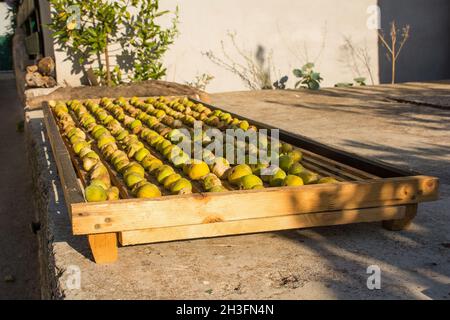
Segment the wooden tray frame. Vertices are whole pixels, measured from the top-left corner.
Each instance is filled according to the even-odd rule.
[[[95,263],[111,263],[118,259],[118,241],[123,246],[168,241],[253,233],[364,222],[382,221],[385,228],[392,230],[403,230],[416,215],[418,202],[438,200],[438,178],[421,175],[416,172],[400,169],[385,163],[368,159],[324,145],[306,137],[280,130],[280,139],[304,150],[312,156],[313,165],[343,173],[347,177],[354,177],[354,181],[347,181],[336,184],[309,185],[298,187],[283,187],[219,193],[197,193],[188,195],[166,196],[155,199],[124,199],[116,201],[87,203],[69,153],[62,138],[50,107],[44,102],[43,107],[45,124],[58,171],[72,225],[73,235],[87,235]],[[263,128],[272,129],[272,127],[238,115],[231,114]],[[193,99],[215,110],[212,105]]]

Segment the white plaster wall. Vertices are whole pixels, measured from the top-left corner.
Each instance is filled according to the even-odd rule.
[[[292,69],[300,67],[309,60],[316,63],[316,67],[324,79],[323,86],[331,86],[338,82],[350,81],[357,76],[369,78],[367,72],[360,66],[360,74],[356,74],[345,63],[347,57],[342,49],[345,36],[351,37],[356,46],[365,47],[371,59],[371,67],[376,84],[378,80],[378,52],[376,31],[367,29],[366,22],[368,17],[367,10],[369,5],[376,4],[376,0],[317,0],[313,1],[299,0],[164,0],[160,1],[162,8],[174,9],[177,4],[180,10],[179,36],[166,55],[164,61],[168,69],[166,80],[182,83],[193,80],[196,75],[206,73],[216,77],[206,89],[211,92],[239,90],[246,90],[245,86],[237,76],[213,64],[202,52],[212,50],[216,55],[221,56],[221,40],[225,40],[225,45],[233,59],[237,62],[241,61],[227,39],[227,32],[235,32],[238,44],[243,50],[254,51],[259,44],[272,54],[272,63],[275,70],[274,78],[286,75],[290,77],[289,86],[292,87],[295,81],[292,75]],[[58,82],[66,81],[73,86],[79,84],[80,74],[73,74],[71,66],[64,53],[56,51]]]
[[[9,29],[11,25],[11,21],[10,19],[6,19],[8,12],[8,6],[6,3],[2,2],[0,2],[0,18],[1,16],[0,23],[0,36],[9,33],[10,31]]]
[[[201,54],[202,51],[211,50],[220,56],[221,52],[221,40],[227,40],[227,32],[235,32],[239,46],[248,51],[254,51],[259,44],[272,52],[276,76],[290,75],[289,85],[293,86],[295,82],[292,72],[294,68],[302,66],[307,60],[314,61],[324,80],[323,86],[332,86],[338,82],[351,81],[356,75],[345,65],[346,56],[341,48],[344,43],[344,36],[351,37],[356,45],[362,47],[366,46],[371,59],[371,67],[376,83],[378,79],[378,52],[376,31],[367,29],[366,23],[368,16],[366,12],[369,5],[376,4],[376,0],[350,0],[338,1],[332,0],[298,1],[288,0],[165,0],[164,6],[172,9],[177,3],[180,8],[180,35],[166,56],[165,60],[168,67],[167,80],[181,82],[192,80],[196,74],[208,73],[216,77],[207,89],[212,92],[220,91],[241,90],[246,88],[238,77],[212,63],[209,59]],[[226,41],[225,44],[230,54],[234,52],[230,42]],[[362,76],[370,77],[359,65]],[[235,61],[243,61],[234,53]]]

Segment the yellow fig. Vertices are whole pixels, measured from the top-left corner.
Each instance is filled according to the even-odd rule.
[[[288,172],[290,168],[294,163],[293,157],[292,159],[289,155],[283,155],[279,157],[279,166],[283,171]]]
[[[113,186],[106,190],[107,198],[107,200],[118,200],[119,198],[119,189],[117,187]]]
[[[181,178],[174,183],[172,184],[170,189],[173,194],[190,194],[192,191],[192,185],[190,181],[184,178]]]
[[[294,162],[298,162],[302,160],[303,155],[301,151],[297,149],[294,149],[286,154],[292,158]]]
[[[240,164],[236,166],[231,168],[228,174],[228,180],[231,184],[235,185],[238,185],[241,177],[252,174],[252,170],[251,169],[248,165],[244,164]]]
[[[181,179],[181,176],[178,174],[175,173],[168,176],[163,180],[163,184],[164,188],[169,190],[171,189],[171,185],[177,181]]]
[[[129,188],[131,188],[136,184],[146,179],[141,176],[141,175],[137,173],[132,172],[130,173],[124,177],[125,183]]]
[[[303,165],[299,164],[301,163],[295,162],[289,169],[289,174],[293,175],[297,175],[301,172],[305,170],[303,166]]]
[[[98,185],[89,185],[89,186],[85,188],[85,192],[86,200],[89,202],[105,201],[107,200],[107,196],[106,192],[104,188]]]
[[[145,173],[145,169],[139,164],[135,162],[130,162],[127,166],[123,171],[123,176],[125,177],[129,174],[133,173],[137,174],[142,177],[144,177]]]
[[[287,175],[283,182],[283,185],[286,186],[301,186],[304,184],[302,179],[299,177],[295,175]]]
[[[279,168],[275,170],[274,174],[270,177],[269,182],[272,187],[279,186],[281,186],[286,176],[286,173],[280,168]]]
[[[202,179],[203,186],[205,190],[209,190],[216,186],[222,185],[221,181],[215,174],[209,173]]]
[[[207,175],[210,171],[208,166],[205,162],[201,161],[197,161],[195,162],[190,164],[187,170],[189,177],[193,180],[199,180],[203,177]]]
[[[306,170],[304,170],[297,174],[303,180],[304,184],[312,184],[317,182],[319,178],[317,174],[311,171],[304,169]]]
[[[148,155],[150,154],[150,152],[149,150],[145,148],[142,148],[134,154],[134,158],[138,161],[140,162],[141,161]]]
[[[250,174],[240,178],[239,187],[240,189],[249,190],[254,188],[255,186],[260,185],[262,186],[263,184],[262,180],[257,176],[252,174]]]
[[[175,173],[173,168],[167,165],[162,165],[158,170],[157,179],[158,183],[163,183],[164,179],[170,175],[174,173]]]
[[[221,178],[225,176],[227,171],[230,169],[230,165],[226,158],[220,157],[216,157],[214,160],[213,164],[211,166],[211,172],[215,174],[217,177]]]
[[[82,158],[83,164],[83,168],[85,171],[89,171],[98,163],[99,159],[97,158],[93,158],[86,156]]]
[[[139,198],[150,198],[159,197],[161,196],[161,192],[157,186],[153,184],[149,183],[146,183],[137,190],[136,196]]]
[[[221,186],[215,186],[209,190],[207,191],[212,192],[224,192],[228,191],[224,186],[220,185]]]

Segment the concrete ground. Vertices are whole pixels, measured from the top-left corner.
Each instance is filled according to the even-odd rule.
[[[445,109],[449,102],[450,85],[442,83],[344,89],[325,89],[317,92],[297,91],[270,91],[225,93],[212,95],[213,103],[225,109],[317,140],[350,151],[437,176],[441,179],[441,200],[420,205],[418,215],[410,229],[399,232],[390,232],[382,229],[379,223],[360,224],[166,243],[119,248],[119,261],[110,265],[97,265],[93,263],[85,238],[72,236],[60,188],[51,154],[46,156],[48,145],[43,136],[42,113],[35,111],[28,113],[29,139],[33,140],[39,183],[48,202],[41,218],[45,228],[39,232],[47,240],[48,260],[48,287],[53,298],[78,299],[325,299],[450,299],[450,109]],[[381,290],[367,289],[367,267],[375,264],[381,268]],[[436,104],[438,108],[427,106]]]
[[[0,186],[0,299],[39,299],[38,247],[36,238],[30,226],[34,218],[32,181],[30,177],[26,155],[24,132],[17,132],[17,124],[23,120],[23,109],[18,99],[14,78],[6,74],[0,74],[0,137],[1,141],[0,146],[0,177],[2,178]]]

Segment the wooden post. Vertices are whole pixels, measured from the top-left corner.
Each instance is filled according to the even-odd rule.
[[[418,204],[410,204],[405,206],[405,217],[401,219],[393,220],[387,220],[383,221],[383,227],[388,230],[393,231],[400,231],[405,229],[410,225],[412,221],[415,217],[417,212]]]
[[[88,235],[88,239],[92,254],[96,263],[101,264],[111,263],[116,261],[118,257],[117,237],[117,233],[105,233],[101,234],[92,234]]]

